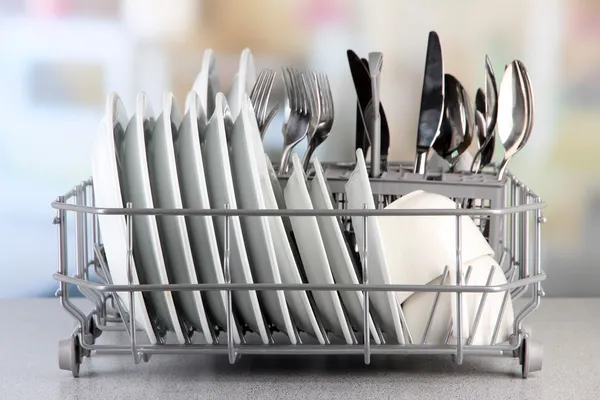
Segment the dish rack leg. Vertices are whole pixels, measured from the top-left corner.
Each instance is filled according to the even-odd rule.
[[[541,371],[542,367],[543,357],[543,346],[539,343],[531,340],[531,339],[527,334],[524,339],[520,348],[520,352],[519,357],[522,368],[522,378],[527,379],[530,373],[535,372]]]
[[[82,359],[82,348],[79,341],[79,335],[75,332],[67,339],[59,341],[58,350],[58,355],[59,369],[64,370],[71,371],[74,378],[79,377],[79,372]]]

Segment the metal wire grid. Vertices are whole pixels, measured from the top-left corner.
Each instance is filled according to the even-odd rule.
[[[541,285],[546,276],[541,267],[541,225],[544,221],[541,210],[546,206],[539,196],[510,175],[506,182],[507,207],[484,209],[426,210],[350,210],[342,208],[334,210],[231,210],[226,203],[222,209],[201,210],[181,209],[136,209],[130,202],[125,209],[94,208],[92,180],[84,181],[51,204],[58,211],[54,223],[58,225],[59,247],[59,271],[52,276],[59,282],[58,295],[65,310],[76,319],[79,325],[75,332],[84,351],[131,353],[136,364],[143,360],[147,362],[152,354],[226,353],[233,364],[241,354],[363,354],[365,363],[369,364],[372,354],[451,354],[456,364],[462,364],[465,354],[493,355],[514,354],[527,334],[522,326],[523,322],[539,305],[543,292]],[[232,283],[229,262],[230,222],[233,217],[264,217],[269,216],[334,216],[347,219],[353,216],[363,218],[363,241],[358,246],[363,255],[361,284],[308,284]],[[363,291],[364,328],[362,343],[354,336],[354,344],[331,344],[321,345],[303,344],[298,332],[294,332],[300,344],[278,343],[270,336],[270,345],[235,344],[232,335],[232,324],[240,324],[233,310],[232,295],[233,290]],[[202,284],[134,285],[132,277],[132,234],[133,218],[137,215],[194,216],[225,216],[225,248],[223,254],[225,284]],[[376,216],[454,216],[456,220],[456,285],[445,284],[450,274],[450,266],[445,267],[441,285],[376,285],[369,282],[368,248],[367,243],[369,218]],[[227,292],[227,309],[226,344],[219,341],[219,328],[215,327],[212,333],[216,344],[192,344],[192,328],[187,327],[188,345],[166,344],[164,331],[157,326],[158,345],[139,345],[134,306],[127,312],[115,293],[128,292],[129,304],[133,304],[133,294],[138,291],[190,291],[222,290]],[[381,336],[382,344],[372,344],[368,321],[370,306],[369,293],[391,291],[431,292],[436,294],[423,337],[415,341],[405,321],[400,303],[398,307],[404,337],[396,344],[386,343],[380,329],[376,332]],[[471,267],[463,274],[461,255],[461,219],[463,215],[479,218],[499,217],[503,222],[503,233],[500,266],[508,259],[508,267],[505,272],[509,283],[495,286],[489,284],[495,271],[492,267],[486,286],[468,286]],[[456,293],[457,321],[463,321],[462,293],[483,293],[472,325],[470,337],[464,338],[460,322],[455,333],[456,344],[448,344],[453,329],[450,324],[444,345],[425,345],[440,295],[445,292]],[[98,215],[124,215],[129,230],[127,263],[128,285],[113,285],[103,252],[97,222]],[[488,345],[472,345],[488,293],[504,292],[503,304],[497,319],[492,340]],[[508,344],[499,344],[495,342],[507,302],[524,294],[532,287],[530,301],[516,314],[512,334]],[[115,344],[96,344],[95,339],[102,331],[120,329],[113,324],[121,322],[130,340],[129,345]],[[75,260],[77,271],[74,276],[69,275],[67,214],[75,212]],[[72,303],[67,289],[69,285],[75,285],[96,307],[87,315]],[[89,269],[93,269],[101,283],[90,281]],[[118,311],[118,315],[110,314],[110,304]],[[344,204],[342,196],[338,193],[340,204]]]

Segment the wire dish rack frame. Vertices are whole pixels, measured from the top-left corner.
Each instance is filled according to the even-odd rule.
[[[222,209],[139,209],[130,203],[122,210],[94,207],[93,183],[90,177],[51,203],[57,214],[52,223],[58,226],[59,270],[52,276],[60,284],[56,294],[64,308],[78,324],[69,338],[59,342],[58,355],[59,367],[78,377],[82,361],[94,352],[130,354],[135,364],[149,361],[152,355],[167,354],[225,354],[233,365],[241,355],[298,354],[361,354],[368,365],[372,356],[383,354],[450,355],[455,363],[462,364],[466,355],[511,356],[519,359],[523,379],[542,368],[543,350],[541,344],[533,341],[523,322],[537,309],[544,294],[541,283],[547,277],[541,266],[541,226],[545,221],[542,212],[546,205],[541,198],[509,172],[501,182],[496,179],[497,166],[493,165],[479,174],[432,172],[422,175],[411,174],[409,164],[394,163],[378,178],[371,178],[371,185],[378,209],[345,209],[344,185],[354,165],[347,163],[325,164],[325,174],[338,208],[333,210],[262,210],[230,209],[225,203]],[[232,283],[229,267],[229,220],[234,216],[249,217],[337,216],[351,234],[350,217],[364,218],[364,243],[354,243],[365,259],[358,274],[362,282],[358,284],[316,284]],[[318,325],[326,340],[325,344],[305,344],[299,331],[294,331],[298,344],[273,339],[276,327],[269,325],[269,345],[247,343],[243,334],[241,344],[234,343],[231,326],[237,324],[241,332],[249,332],[234,312],[232,292],[236,290],[300,290],[309,293],[315,291],[359,291],[363,292],[364,332],[352,332],[353,344],[333,344],[319,320]],[[222,253],[225,284],[134,284],[132,276],[132,225],[134,215],[201,216],[222,216],[225,220],[225,247]],[[434,216],[454,216],[456,220],[456,285],[444,284],[451,266],[446,266],[441,285],[382,285],[369,283],[367,240],[369,216]],[[493,293],[504,293],[502,306],[496,321],[492,342],[488,345],[472,345],[470,337],[464,337],[459,323],[455,333],[456,344],[449,344],[450,330],[445,344],[422,344],[421,338],[413,338],[404,318],[402,306],[398,306],[405,343],[387,343],[378,323],[374,322],[382,344],[373,344],[369,328],[370,292],[436,292],[436,298],[430,312],[426,336],[441,293],[455,293],[456,317],[459,322],[463,317],[462,296],[466,293],[482,293],[470,334],[475,335],[486,296]],[[185,345],[168,343],[165,332],[157,328],[158,345],[140,343],[140,328],[135,325],[135,306],[127,311],[115,293],[126,293],[132,305],[134,292],[161,291],[202,291],[219,290],[227,293],[227,327],[211,326],[214,344],[203,344],[195,342],[194,329],[184,321]],[[481,228],[495,252],[507,280],[506,284],[479,286],[466,285],[471,267],[464,270],[461,260],[462,215],[470,216]],[[103,250],[98,223],[98,215],[122,215],[126,220],[128,231],[128,284],[114,286]],[[475,200],[476,207],[444,210],[383,210],[383,205],[415,190],[423,190],[448,196],[460,203],[468,199]],[[525,298],[519,310],[515,309],[512,333],[508,342],[494,343],[507,302]],[[97,344],[96,339],[105,331],[125,331],[130,343]],[[95,306],[88,313],[73,303],[69,290],[74,286]],[[68,246],[74,239],[75,253],[75,269],[70,264]],[[74,233],[68,226],[68,217],[75,213]],[[287,177],[279,178],[284,186]]]

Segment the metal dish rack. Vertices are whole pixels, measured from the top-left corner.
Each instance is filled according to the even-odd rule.
[[[522,322],[538,307],[544,294],[541,283],[547,277],[541,268],[541,225],[546,221],[542,214],[545,202],[509,172],[501,183],[495,179],[496,165],[479,174],[458,174],[435,171],[425,176],[412,174],[406,164],[391,164],[380,178],[370,179],[378,210],[345,210],[344,186],[352,169],[352,164],[325,164],[325,173],[338,207],[334,210],[232,210],[225,204],[223,209],[199,210],[136,209],[129,203],[125,209],[94,208],[92,179],[81,183],[51,204],[58,212],[53,222],[58,226],[59,248],[59,267],[53,278],[60,283],[56,294],[65,310],[77,321],[77,327],[69,338],[59,342],[59,367],[77,377],[82,360],[94,351],[133,355],[134,363],[147,362],[153,354],[227,354],[231,364],[244,354],[354,354],[363,355],[365,363],[370,363],[371,355],[386,354],[450,355],[459,366],[465,356],[476,355],[510,356],[519,358],[523,378],[541,369],[543,354],[541,345],[532,341]],[[358,273],[361,284],[302,284],[232,283],[228,262],[229,219],[234,216],[276,216],[284,217],[297,216],[337,216],[343,220],[351,236],[350,216],[363,217],[365,228],[371,216],[430,215],[455,216],[457,245],[455,285],[411,285],[377,285],[368,283],[368,262],[363,263]],[[97,219],[99,214],[124,215],[130,234],[128,257],[133,257],[131,243],[133,215],[201,215],[224,216],[226,223],[223,261],[226,284],[202,284],[136,285],[131,282],[131,270],[128,285],[113,285],[100,238]],[[290,344],[282,334],[273,339],[275,328],[271,326],[270,345],[251,344],[244,335],[241,344],[234,344],[230,327],[237,323],[244,333],[249,331],[234,314],[231,294],[233,290],[248,290],[359,291],[364,293],[364,332],[353,332],[354,344],[334,344],[319,322],[327,344],[305,344],[306,338],[295,332],[299,344]],[[454,332],[457,344],[427,344],[420,338],[413,338],[403,317],[402,306],[398,304],[406,343],[388,343],[376,324],[376,330],[382,340],[381,344],[372,343],[368,320],[370,304],[369,293],[374,291],[399,292],[405,291],[437,293],[429,318],[431,324],[440,292],[456,293],[457,321],[462,319],[462,293],[483,293],[472,327],[476,330],[482,308],[488,293],[504,293],[504,302],[496,323],[497,331],[507,302],[521,297],[529,298],[516,313],[510,339],[507,343],[495,343],[493,338],[489,345],[472,345],[459,328]],[[127,313],[116,292],[127,292],[132,305],[135,291],[177,291],[182,290],[219,290],[227,292],[227,327],[212,326],[215,344],[200,344],[190,325],[185,323],[188,345],[170,344],[164,332],[158,332],[159,344],[153,345],[141,343],[140,329],[135,324],[134,309]],[[507,277],[507,284],[495,286],[465,286],[471,268],[464,273],[461,261],[461,215],[468,215],[482,227]],[[452,197],[459,203],[465,199],[476,199],[482,207],[450,210],[381,210],[382,206],[398,197],[419,189]],[[125,330],[130,343],[97,344],[96,340],[103,331]],[[72,302],[69,290],[74,286],[95,305],[91,312],[84,312]],[[67,244],[74,239],[76,272],[70,269]],[[74,238],[69,233],[66,217],[75,213]],[[364,242],[355,244],[368,258],[366,230]],[[449,275],[446,265],[444,279]],[[283,186],[287,178],[281,179]]]

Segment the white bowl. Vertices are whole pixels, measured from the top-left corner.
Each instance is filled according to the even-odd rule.
[[[450,345],[456,343],[456,293],[440,293],[436,309],[425,344],[444,344],[452,321],[453,331],[449,341]],[[437,293],[425,292],[412,294],[402,305],[405,318],[415,343],[421,343]],[[487,293],[478,325],[471,345],[490,345],[506,292]],[[487,255],[463,264],[463,276],[466,276],[469,266],[471,270],[468,281],[463,277],[463,281],[466,286],[486,286],[491,269],[495,269],[490,283],[491,287],[508,283],[501,268],[492,257]],[[462,331],[463,343],[466,343],[472,332],[473,325],[483,293],[462,293]],[[509,295],[502,317],[498,334],[494,343],[502,343],[507,341],[512,333],[514,318],[512,302]],[[456,281],[455,270],[450,268],[450,273],[444,284],[449,285],[454,285]],[[440,284],[443,277],[439,276],[430,283],[435,284]]]
[[[391,284],[411,284],[424,285],[441,276],[446,265],[454,269],[456,262],[456,226],[457,218],[453,216],[381,216],[377,218],[386,261],[389,269]],[[485,255],[493,256],[494,252],[481,232],[469,216],[461,216],[462,232],[462,262],[469,261]],[[454,209],[458,206],[453,200],[441,195],[418,190],[410,193],[391,203],[386,209]],[[397,293],[398,300],[402,302],[414,293],[412,292]]]

